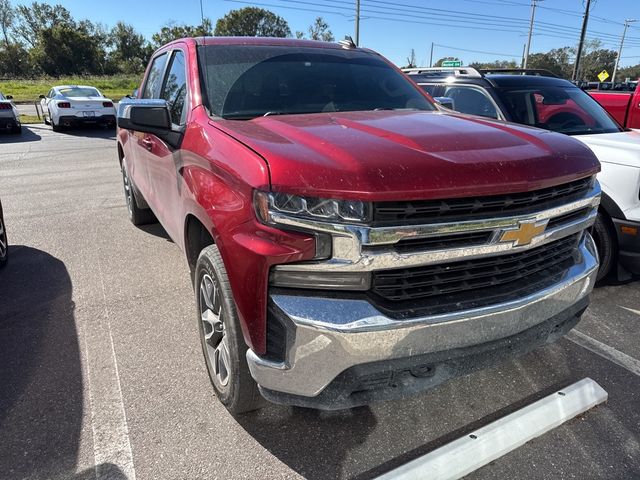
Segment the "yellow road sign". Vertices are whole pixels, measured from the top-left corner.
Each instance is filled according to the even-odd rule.
[[[598,74],[598,79],[601,81],[599,82],[604,82],[610,76],[606,70],[604,70]]]

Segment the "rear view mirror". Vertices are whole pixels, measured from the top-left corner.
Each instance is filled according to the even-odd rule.
[[[5,98],[9,100],[12,100],[13,98],[13,96],[11,95],[6,95],[6,96]]]
[[[117,124],[119,128],[129,130],[153,134],[163,139],[170,145],[177,148],[181,140],[182,135],[182,131],[172,129],[172,124],[168,105],[165,100],[153,99],[124,99],[119,103],[117,117]]]
[[[455,110],[455,103],[453,98],[449,97],[434,97],[434,100],[441,106],[448,109]]]
[[[46,98],[45,95],[39,95],[39,98],[42,99]]]

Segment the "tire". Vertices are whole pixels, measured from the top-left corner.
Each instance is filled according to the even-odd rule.
[[[6,264],[8,260],[9,251],[9,247],[7,238],[6,227],[5,225],[1,207],[0,208],[0,268],[3,268]]]
[[[136,200],[133,184],[127,172],[125,160],[123,158],[121,165],[121,169],[123,180],[123,187],[129,220],[136,226],[148,224],[157,222],[157,220],[151,209],[144,209],[139,207]]]
[[[48,115],[43,112],[43,116],[42,114],[44,124],[46,125],[50,125],[51,123],[49,119],[48,120]]]
[[[199,334],[209,376],[215,392],[218,398],[232,414],[238,414],[258,409],[264,404],[256,383],[250,373],[246,359],[247,346],[243,337],[236,309],[225,268],[217,246],[211,245],[202,250],[197,261],[195,272],[195,293],[198,316]]]
[[[22,129],[21,125],[17,125],[13,127],[12,132],[15,134],[22,134]]]
[[[615,266],[617,262],[617,242],[615,238],[615,233],[610,219],[606,214],[599,212],[592,230],[600,261],[600,265],[596,279],[596,282],[601,282],[611,277]]]
[[[54,118],[50,117],[50,121],[52,128],[52,129],[54,132],[58,132],[62,131],[62,127],[61,126],[56,124],[53,119]]]

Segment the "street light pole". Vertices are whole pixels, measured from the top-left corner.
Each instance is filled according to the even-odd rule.
[[[580,63],[588,22],[589,17],[591,0],[587,0],[583,21],[580,39],[576,56],[576,59],[574,63],[574,68],[572,76],[572,80],[576,81],[578,76]]]
[[[527,68],[528,61],[531,43],[533,31],[535,15],[536,6],[538,1],[543,1],[541,0],[532,0],[531,8],[532,6],[531,14],[529,31],[528,36],[528,40],[526,46],[526,52],[524,58],[524,63],[523,68]]]
[[[432,67],[433,65],[433,56],[434,46],[434,42],[431,43],[430,59],[429,63],[429,67]]]
[[[355,28],[355,42],[356,46],[359,46],[360,23],[360,0],[356,0],[356,7]]]
[[[629,24],[638,21],[634,19],[626,19],[624,25],[623,34],[622,34],[620,46],[616,60],[611,80],[613,86],[615,82],[615,78],[617,73],[618,67],[624,44],[626,34]]]
[[[201,19],[201,25],[204,25],[204,21],[203,4],[203,0],[200,0]]]

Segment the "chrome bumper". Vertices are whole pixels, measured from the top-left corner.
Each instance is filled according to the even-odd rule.
[[[596,250],[591,236],[586,232],[579,246],[580,261],[568,270],[562,280],[551,287],[519,300],[487,307],[407,320],[397,320],[388,317],[364,300],[322,298],[307,296],[272,295],[271,300],[289,319],[293,330],[285,362],[275,362],[263,359],[251,350],[247,350],[247,359],[252,376],[260,386],[270,390],[308,397],[316,396],[342,372],[351,367],[366,363],[401,358],[481,344],[516,334],[543,322],[571,307],[589,294],[594,284],[598,265]]]

